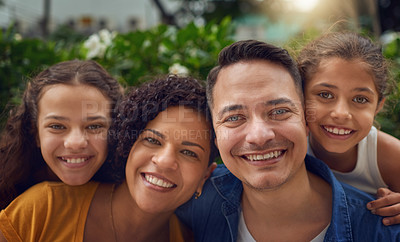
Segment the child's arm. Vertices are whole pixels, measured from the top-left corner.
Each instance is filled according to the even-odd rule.
[[[386,188],[379,188],[377,194],[377,199],[368,203],[367,208],[374,214],[385,217],[382,221],[384,225],[400,224],[400,193],[393,192]]]
[[[386,217],[382,220],[385,225],[400,224],[400,180],[399,176],[400,172],[400,140],[383,132],[379,131],[377,143],[378,163],[379,169],[383,179],[390,189],[386,189],[382,188],[377,191],[377,200],[368,203],[367,208],[371,210],[375,214]]]

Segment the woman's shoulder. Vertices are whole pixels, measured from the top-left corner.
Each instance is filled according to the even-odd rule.
[[[93,194],[96,189],[99,183],[97,182],[90,182],[80,186],[70,186],[65,184],[61,182],[56,182],[46,181],[35,185],[30,188],[13,200],[10,204],[5,210],[9,212],[14,211],[19,211],[32,212],[34,209],[38,211],[43,211],[43,209],[47,210],[48,204],[53,202],[57,199],[64,198],[61,200],[68,200],[72,198],[79,199],[79,197],[86,196],[92,192]]]

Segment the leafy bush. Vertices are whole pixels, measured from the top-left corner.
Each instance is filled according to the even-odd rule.
[[[135,85],[147,76],[175,72],[177,74],[188,74],[201,79],[205,79],[209,70],[215,65],[219,51],[227,45],[231,44],[234,41],[230,38],[232,31],[230,18],[226,18],[218,25],[212,21],[205,26],[199,27],[192,23],[181,29],[165,25],[160,25],[152,29],[145,31],[137,31],[124,34],[119,34],[114,37],[111,33],[112,41],[102,54],[102,45],[108,45],[109,36],[105,33],[99,33],[99,38],[91,37],[99,40],[98,46],[92,42],[92,49],[100,55],[93,58],[101,64],[114,76],[119,78],[128,85]],[[86,47],[87,51],[91,50]]]
[[[215,65],[219,51],[225,46],[233,42],[231,35],[233,31],[230,18],[228,17],[219,23],[211,22],[204,26],[197,26],[192,23],[181,29],[165,25],[160,25],[145,31],[137,31],[119,34],[109,32],[104,30],[91,36],[83,42],[78,34],[72,39],[66,41],[59,32],[46,41],[38,39],[23,39],[11,28],[0,34],[0,108],[3,112],[0,119],[0,125],[7,118],[7,112],[6,103],[16,104],[20,102],[20,93],[24,90],[27,78],[34,76],[43,69],[58,62],[73,59],[94,59],[106,68],[113,76],[126,85],[136,85],[148,76],[152,76],[172,72],[178,74],[188,74],[204,80],[209,70]]]
[[[14,32],[12,28],[9,28],[5,33],[0,32],[0,110],[3,110],[2,120],[4,120],[7,112],[4,105],[11,100],[12,105],[21,102],[17,95],[25,86],[25,81],[29,75],[30,76],[36,73],[47,66],[62,60],[62,51],[56,51],[56,47],[55,43],[44,42],[38,39],[20,39],[20,36]]]
[[[0,32],[0,110],[3,111],[0,120],[0,125],[7,118],[7,112],[6,103],[16,104],[20,103],[19,95],[25,87],[26,80],[52,64],[62,61],[74,59],[94,59],[102,65],[115,77],[122,83],[129,86],[138,84],[150,76],[167,73],[188,74],[204,80],[208,72],[216,63],[218,54],[222,48],[232,43],[232,27],[231,20],[228,16],[219,23],[211,22],[204,26],[197,26],[192,23],[183,28],[179,29],[172,26],[160,25],[148,30],[117,34],[103,30],[82,41],[83,36],[72,32],[64,27],[52,34],[48,41],[37,39],[23,39],[11,28],[4,32]],[[385,110],[380,112],[376,119],[382,130],[400,138],[400,34],[395,34],[393,39],[389,43],[384,45],[383,52],[385,56],[393,62],[391,70],[396,81],[395,91],[387,98]],[[289,49],[294,55],[304,43],[318,36],[318,31],[310,30],[304,34],[286,43],[284,47]]]
[[[393,77],[394,81],[394,85],[393,92],[386,98],[385,109],[378,114],[376,119],[380,126],[381,126],[381,130],[391,134],[396,137],[400,139],[400,33],[395,33],[392,40],[388,43],[383,46],[383,53],[387,59],[391,60],[391,73]]]

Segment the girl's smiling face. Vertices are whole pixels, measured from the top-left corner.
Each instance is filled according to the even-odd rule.
[[[373,124],[374,118],[377,113],[383,105],[383,101],[378,104],[378,94],[373,77],[369,72],[366,64],[356,59],[349,61],[338,58],[329,58],[321,62],[318,69],[311,79],[305,82],[306,118],[311,134],[310,144],[314,148],[313,143],[319,143],[327,152],[343,153],[355,147],[369,132]]]
[[[69,185],[82,185],[89,181],[94,175],[105,161],[107,154],[107,132],[111,122],[110,113],[111,106],[110,102],[97,88],[85,85],[73,85],[55,84],[44,90],[38,104],[38,122],[37,120],[38,133],[37,142],[40,147],[42,155],[45,161],[50,168],[60,180]]]
[[[181,106],[167,108],[165,111],[159,113],[155,119],[149,122],[132,147],[127,161],[126,170],[126,183],[133,199],[140,209],[152,213],[163,212],[172,212],[179,206],[190,199],[197,190],[200,189],[211,172],[208,165],[210,153],[210,125],[206,120],[204,116],[200,114],[195,110]]]

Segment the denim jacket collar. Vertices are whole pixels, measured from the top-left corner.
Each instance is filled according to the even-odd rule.
[[[333,194],[332,215],[330,224],[325,237],[325,241],[353,241],[352,234],[352,230],[350,218],[350,214],[348,210],[346,194],[341,184],[335,179],[333,174],[329,169],[326,164],[312,157],[307,155],[305,159],[307,170],[321,177],[331,185]],[[241,208],[240,204],[243,187],[242,182],[229,172],[211,178],[211,182],[217,191],[223,198],[225,200],[221,208],[226,220],[227,220],[230,230],[232,239],[236,242],[238,228],[238,224]]]

